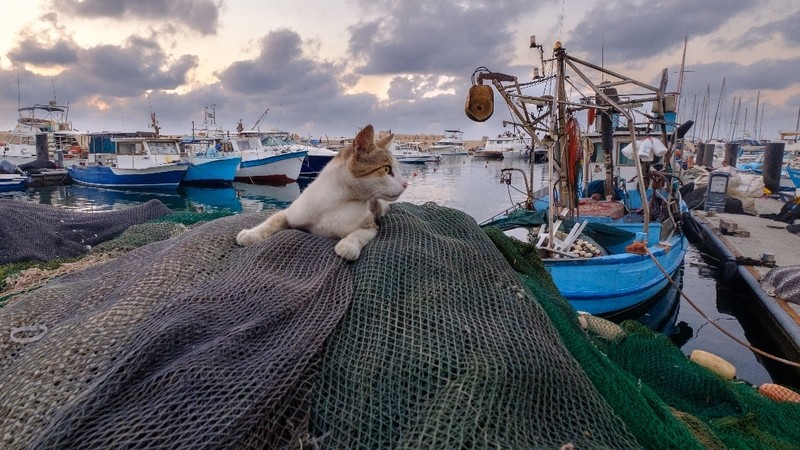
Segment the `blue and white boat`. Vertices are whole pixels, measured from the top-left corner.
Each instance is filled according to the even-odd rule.
[[[221,140],[222,151],[232,151],[241,157],[241,161],[235,175],[235,181],[256,184],[262,183],[280,185],[292,183],[299,178],[302,165],[307,155],[306,151],[281,151],[265,148],[258,137],[243,135]]]
[[[0,192],[10,191],[24,189],[26,186],[28,178],[27,176],[16,174],[6,174],[0,173]]]
[[[327,148],[301,144],[293,140],[289,132],[277,130],[271,130],[266,132],[256,132],[260,134],[261,142],[265,149],[271,149],[279,153],[306,151],[306,156],[301,167],[300,174],[301,177],[313,177],[319,174],[322,170],[339,152]]]
[[[241,156],[236,154],[232,151],[223,151],[221,145],[218,140],[208,139],[195,139],[181,142],[181,146],[186,159],[191,164],[182,180],[182,184],[197,185],[229,185],[233,183],[237,171],[241,162]]]
[[[90,144],[90,152],[86,161],[69,167],[68,173],[74,182],[88,186],[118,188],[175,189],[183,179],[190,164],[181,160],[177,139],[158,137],[120,136],[112,135],[93,135]]]
[[[539,96],[530,95],[522,99],[509,95],[502,96],[517,116],[514,122],[529,124],[525,129],[532,138],[532,145],[548,148],[548,185],[541,192],[533,193],[525,173],[527,199],[481,225],[495,227],[534,246],[560,292],[576,310],[604,317],[621,318],[634,316],[668,289],[674,289],[689,245],[680,226],[681,215],[686,209],[669,171],[673,165],[669,143],[682,138],[688,127],[675,127],[671,106],[677,98],[668,99],[662,88],[653,87],[570,57],[558,44],[554,49],[556,61],[554,79]],[[641,129],[633,125],[633,109],[642,106],[620,101],[629,98],[650,98],[656,106],[656,123],[672,125],[670,132],[665,125]],[[590,116],[602,116],[603,125],[591,150],[582,147],[591,140],[581,136],[580,123],[574,114],[581,109],[591,110]],[[564,98],[566,80],[589,80],[602,78],[609,80],[610,88],[584,81],[595,89],[593,95],[574,101]],[[478,81],[493,80],[495,87],[499,81],[506,92],[517,92],[519,85],[516,77],[488,72],[476,73]],[[535,110],[535,116],[523,106],[529,100],[549,111]],[[503,180],[510,184],[514,169],[503,169]],[[540,131],[555,139],[542,139],[534,131]],[[584,71],[595,70],[589,77]]]

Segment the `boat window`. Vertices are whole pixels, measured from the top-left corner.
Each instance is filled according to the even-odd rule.
[[[156,155],[176,155],[178,154],[176,145],[171,142],[149,142],[149,146],[151,154]]]
[[[141,142],[117,142],[117,154],[122,155],[141,155],[145,154]]]
[[[239,150],[242,151],[250,150],[251,146],[249,140],[245,139],[240,139],[242,140],[236,140]]]
[[[622,148],[623,148],[629,143],[625,142],[619,142],[617,146],[617,165],[622,166],[634,166],[635,164],[633,160],[624,156],[621,152]]]
[[[595,142],[591,145],[593,145],[593,152],[590,158],[591,162],[601,163],[605,163],[605,153],[602,148],[602,142]]]

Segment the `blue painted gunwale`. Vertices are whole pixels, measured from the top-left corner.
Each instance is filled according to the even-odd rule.
[[[268,156],[261,158],[244,161],[244,160],[240,163],[239,168],[245,168],[256,167],[284,160],[290,159],[294,159],[299,158],[301,154],[303,157],[307,156],[307,152],[290,152],[276,155]]]

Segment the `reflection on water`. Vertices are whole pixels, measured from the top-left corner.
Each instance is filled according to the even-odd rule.
[[[724,289],[717,290],[715,262],[705,260],[692,244],[687,255],[683,275],[683,291],[703,310],[703,314],[698,313],[683,300],[678,301],[675,295],[655,304],[651,319],[667,317],[667,321],[656,327],[671,335],[675,342],[687,356],[693,349],[701,349],[718,354],[736,366],[739,377],[754,384],[770,381],[774,372],[766,370],[760,359],[709,324],[709,320],[719,323],[736,335],[745,338],[742,323],[746,325],[748,313],[746,301]],[[310,182],[304,180],[284,186],[271,186],[234,183],[232,187],[218,188],[182,187],[173,191],[111,190],[76,185],[28,189],[24,191],[0,192],[0,197],[85,211],[102,211],[130,207],[156,198],[173,210],[228,210],[236,214],[287,207]],[[463,211],[480,222],[504,210],[525,198],[525,183],[520,172],[513,172],[511,186],[500,182],[500,168],[513,167],[528,169],[522,160],[485,161],[464,157],[445,157],[442,162],[422,165],[401,164],[401,174],[409,180],[409,186],[399,201],[421,204],[431,201]],[[545,185],[546,164],[535,166],[531,184],[534,190]]]

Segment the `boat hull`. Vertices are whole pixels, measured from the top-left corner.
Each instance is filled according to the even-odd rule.
[[[26,185],[28,178],[24,176],[11,174],[0,174],[0,192],[10,191],[24,189]]]
[[[234,180],[241,161],[241,157],[232,157],[228,158],[196,158],[191,161],[192,165],[187,169],[186,174],[182,181],[185,184],[231,184]]]
[[[327,155],[315,155],[309,153],[303,161],[299,175],[305,177],[309,177],[318,175],[331,160],[335,157],[335,153]]]
[[[296,181],[299,177],[302,164],[307,154],[306,152],[293,152],[267,156],[263,152],[259,155],[255,154],[249,156],[245,156],[243,151],[243,159],[236,173],[235,180],[247,183],[289,184]]]
[[[463,147],[457,146],[439,146],[435,145],[428,148],[428,151],[442,156],[466,156],[470,153]]]
[[[796,188],[800,189],[800,169],[790,168],[786,168],[786,172],[787,172],[790,179]]]
[[[604,316],[618,315],[646,303],[668,287],[670,281],[662,274],[659,264],[673,279],[679,271],[688,247],[688,241],[683,235],[673,237],[668,246],[662,246],[657,243],[652,244],[648,247],[658,263],[657,265],[649,255],[641,255],[630,253],[621,253],[591,258],[545,260],[545,266],[562,294],[575,309],[595,315]],[[587,279],[587,274],[591,274],[591,279]]]
[[[187,164],[174,164],[140,169],[122,169],[104,166],[73,166],[69,168],[68,173],[74,182],[84,185],[97,187],[120,188],[137,188],[170,189],[177,188],[184,177],[188,168]]]

